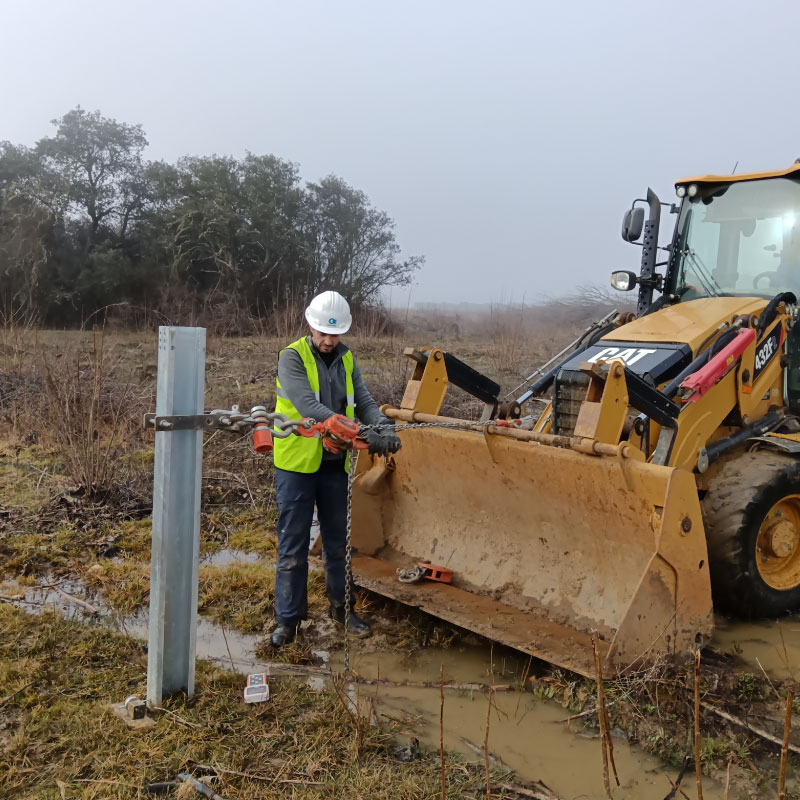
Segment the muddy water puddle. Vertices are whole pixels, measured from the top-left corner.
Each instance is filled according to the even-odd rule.
[[[494,764],[512,769],[525,781],[542,781],[559,798],[604,798],[601,749],[596,730],[584,727],[580,721],[564,722],[571,712],[532,690],[536,685],[527,680],[528,657],[505,653],[500,657],[488,646],[430,647],[412,654],[393,651],[369,651],[370,639],[353,646],[352,670],[364,679],[380,683],[353,684],[351,692],[364,710],[370,702],[378,719],[402,721],[412,736],[428,749],[439,749],[440,668],[445,685],[443,737],[445,748],[482,763],[490,695],[476,687],[487,685],[509,687],[492,693],[488,746]],[[280,691],[280,673],[293,673],[290,665],[268,665],[254,653],[263,636],[240,634],[198,618],[197,655],[244,674],[271,669],[278,680],[272,691]],[[660,762],[628,743],[620,731],[614,738],[615,758],[621,786],[613,792],[617,800],[664,797],[670,790],[669,777],[675,778]],[[86,618],[85,589],[80,582],[59,581],[58,588],[48,585],[34,589],[26,588],[18,605],[35,614],[53,608],[65,617]],[[780,666],[780,657],[771,662],[768,657],[781,641],[773,627],[726,624],[718,649],[729,651],[738,645],[754,659]],[[325,672],[342,670],[343,652],[318,648],[311,653],[319,667],[297,669],[310,688],[320,691],[330,684]],[[123,618],[101,607],[92,618],[113,629],[144,640],[147,636],[147,612]],[[798,621],[784,622],[783,637],[792,658],[800,649],[797,633]],[[724,797],[721,788],[708,779],[704,780],[704,795],[712,800]],[[334,631],[321,631],[317,622],[315,634],[328,641],[337,641]]]
[[[431,648],[406,656],[390,653],[354,653],[352,660],[355,673],[365,678],[389,680],[390,684],[358,685],[356,691],[363,706],[364,698],[373,698],[376,715],[405,721],[422,744],[435,751],[439,746],[441,701],[439,685],[441,668],[445,685],[486,684],[511,688],[493,692],[489,724],[488,749],[495,764],[513,769],[523,780],[543,782],[559,798],[584,798],[588,800],[604,798],[600,736],[577,721],[565,722],[572,712],[537,697],[526,678],[527,657],[493,659],[488,647],[471,647]],[[445,750],[454,750],[483,763],[489,696],[488,692],[453,688],[444,691],[443,718],[443,737]],[[618,730],[613,738],[615,759],[621,787],[613,792],[616,799],[663,798],[671,787],[663,764],[631,746]],[[706,778],[703,795],[708,798],[723,798],[721,788]],[[341,667],[341,653],[332,654],[332,669]],[[528,691],[518,692],[519,683],[528,683]],[[423,689],[415,684],[432,684]]]
[[[765,671],[773,680],[800,679],[800,614],[776,620],[764,620],[749,622],[717,618],[715,634],[712,644],[717,650],[736,656],[738,663],[737,668],[758,673]]]
[[[255,650],[262,637],[243,634],[218,626],[198,616],[196,639],[197,657],[214,661],[242,673],[252,672],[256,668],[265,666],[255,656]],[[90,612],[80,601],[84,597],[85,587],[77,581],[60,581],[57,588],[48,584],[37,588],[25,588],[16,604],[30,613],[40,613],[54,609],[64,617],[70,619],[87,619]],[[111,629],[138,639],[146,640],[148,636],[148,613],[142,612],[124,617],[99,605],[94,599],[91,604],[98,611],[90,618]]]
[[[403,746],[414,736],[425,747],[436,752],[439,746],[440,668],[446,685],[443,734],[445,748],[482,764],[489,697],[480,687],[487,685],[510,687],[493,693],[489,727],[488,747],[495,764],[513,769],[522,780],[544,782],[558,798],[603,798],[601,746],[595,729],[583,726],[580,720],[564,721],[571,714],[556,701],[547,701],[547,682],[527,680],[528,657],[484,644],[430,647],[411,653],[390,649],[379,629],[392,623],[376,618],[376,637],[353,644],[352,667],[367,683],[351,684],[351,696],[380,720],[399,720],[407,732]],[[343,653],[338,651],[339,633],[326,618],[309,625],[308,641],[318,648],[311,653],[316,666],[295,668],[289,665],[268,664],[254,654],[264,636],[240,634],[199,617],[197,631],[197,656],[244,674],[272,669],[275,691],[279,693],[282,676],[296,674],[316,691],[330,686],[328,671],[339,672],[343,665]],[[737,658],[736,669],[759,674],[762,667],[775,682],[800,673],[800,615],[776,621],[741,622],[718,618],[714,647]],[[2,593],[19,596],[18,605],[35,614],[54,609],[67,618],[85,618],[140,639],[147,639],[147,612],[123,618],[101,606],[80,581],[56,580],[35,588],[5,585]],[[619,730],[614,738],[616,764],[622,786],[613,792],[617,800],[666,797],[676,773],[628,742]],[[713,800],[724,796],[722,788],[706,777],[704,781],[704,796]],[[226,564],[243,560],[237,551],[225,552]],[[693,776],[687,776],[687,794],[694,796]],[[89,615],[92,606],[99,612]]]
[[[604,798],[600,742],[594,729],[585,729],[580,721],[564,722],[571,712],[533,692],[536,682],[527,681],[528,657],[505,654],[500,657],[487,646],[430,647],[412,654],[392,651],[369,652],[370,639],[353,646],[352,663],[354,672],[368,681],[380,680],[377,684],[353,684],[350,693],[365,711],[369,706],[378,719],[402,721],[409,735],[434,752],[439,748],[440,668],[445,685],[443,738],[445,748],[482,763],[490,694],[477,687],[488,685],[504,687],[493,693],[489,725],[488,747],[494,764],[514,770],[522,780],[544,782],[558,798]],[[628,744],[623,735],[614,736],[614,751],[621,787],[613,792],[616,799],[663,798],[670,791],[668,773],[660,762]],[[224,630],[200,618],[197,631],[197,655],[244,674],[270,668],[254,655],[261,638]],[[27,591],[19,604],[34,613],[54,608],[67,617],[83,617],[88,610],[56,589],[48,586]],[[296,668],[311,689],[322,690],[328,685],[327,669],[337,672],[343,667],[343,652],[320,649],[311,652],[319,666]],[[147,635],[147,613],[123,619],[101,609],[99,622],[143,640]],[[58,587],[78,599],[83,597],[81,584],[62,582]],[[280,691],[280,673],[294,670],[290,665],[271,665],[275,677],[273,691]],[[704,783],[705,796],[714,800],[724,795],[708,778]],[[333,631],[326,638],[336,641]]]

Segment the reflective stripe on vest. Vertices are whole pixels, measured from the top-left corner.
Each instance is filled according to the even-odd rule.
[[[280,469],[303,473],[312,473],[318,470],[322,461],[323,448],[321,439],[292,435],[284,439],[274,439],[273,457],[275,466]],[[307,338],[303,337],[287,346],[287,349],[293,349],[299,354],[305,367],[309,385],[319,402],[320,392],[318,367]],[[348,350],[341,356],[345,372],[346,394],[346,402],[345,415],[351,419],[355,419],[354,387],[352,378],[354,361],[352,352]],[[301,419],[301,415],[288,398],[280,385],[280,381],[276,378],[276,412],[284,414],[294,420]],[[345,460],[345,471],[349,468],[349,452]]]

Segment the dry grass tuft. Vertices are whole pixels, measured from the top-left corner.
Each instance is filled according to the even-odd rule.
[[[84,578],[88,587],[100,593],[109,607],[125,616],[130,615],[148,606],[150,587],[150,564],[128,561],[117,562],[111,561],[103,561],[88,568],[84,574]]]
[[[200,568],[198,610],[205,616],[220,624],[233,627],[245,633],[261,632],[271,619],[274,611],[274,591],[275,569],[261,564],[232,564],[223,568],[204,566]]]
[[[57,353],[43,348],[40,355],[39,373],[42,379],[43,391],[41,396],[40,413],[53,422],[43,430],[52,437],[64,460],[69,474],[86,495],[96,497],[109,489],[115,476],[115,461],[122,451],[125,438],[138,426],[134,421],[135,410],[142,411],[151,399],[149,391],[142,392],[130,374],[121,369],[121,365],[109,355],[104,331],[93,333],[87,346],[82,343]]]

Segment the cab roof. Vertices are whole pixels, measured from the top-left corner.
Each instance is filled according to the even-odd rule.
[[[791,175],[795,175],[800,178],[800,163],[794,163],[789,168],[776,171],[751,173],[736,175],[712,175],[710,174],[680,179],[674,183],[676,187],[681,185],[703,183],[728,183],[748,181],[761,179],[785,177]]]

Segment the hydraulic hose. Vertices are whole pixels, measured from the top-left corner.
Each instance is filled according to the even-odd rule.
[[[671,382],[666,385],[662,391],[666,395],[672,400],[675,396],[682,382],[689,376],[705,365],[713,355],[733,340],[738,333],[739,327],[724,331],[711,345],[684,368]]]
[[[752,424],[742,428],[730,436],[717,441],[701,450],[698,460],[698,469],[703,473],[713,463],[722,456],[742,445],[749,439],[755,436],[762,436],[776,428],[786,418],[783,409],[769,413],[764,417]]]
[[[756,340],[759,341],[769,325],[775,318],[778,306],[782,303],[787,304],[796,304],[797,300],[796,295],[791,292],[784,292],[777,295],[771,299],[759,317],[757,331]]]

